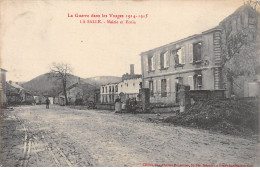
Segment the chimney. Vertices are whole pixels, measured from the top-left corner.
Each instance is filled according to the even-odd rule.
[[[80,76],[78,79],[78,84],[80,84]]]
[[[12,84],[12,82],[13,81],[9,80],[9,83]]]
[[[134,64],[130,64],[130,75],[134,75]]]

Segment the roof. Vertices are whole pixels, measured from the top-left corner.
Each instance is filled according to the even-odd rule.
[[[24,88],[17,84],[13,82],[9,83],[11,82],[5,82],[7,83],[13,87],[19,89],[21,89],[26,90]]]
[[[205,34],[207,34],[214,31],[219,31],[223,30],[221,28],[217,26],[217,27],[212,28],[203,32],[200,34],[195,34],[191,36],[189,36],[185,38],[172,42],[162,46],[157,47],[147,51],[140,53],[140,55],[146,54],[151,52],[159,50],[165,48],[172,46],[185,41],[201,36]]]
[[[65,89],[68,90],[69,90],[75,87],[78,87],[84,90],[93,89],[95,89],[97,87],[93,85],[88,83],[82,82],[79,83],[78,81],[77,83],[75,83]],[[63,91],[61,91],[57,94],[63,93]]]
[[[12,88],[19,89],[19,91],[20,91],[24,90],[25,92],[26,93],[32,95],[31,92],[30,92],[24,88],[17,84],[13,82],[9,83],[11,82],[6,82],[6,84],[11,86]]]

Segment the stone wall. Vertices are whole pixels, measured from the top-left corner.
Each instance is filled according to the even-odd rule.
[[[222,28],[221,41],[222,54],[221,55],[223,62],[223,68],[221,74],[223,82],[223,86],[226,90],[226,97],[230,97],[231,95],[235,95],[239,97],[244,97],[244,91],[246,86],[248,82],[256,80],[257,75],[256,68],[260,65],[259,62],[260,51],[259,50],[259,31],[258,33],[259,25],[259,13],[251,7],[246,4],[238,9],[231,15],[218,24]]]

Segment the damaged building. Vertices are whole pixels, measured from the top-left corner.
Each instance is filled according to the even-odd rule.
[[[144,88],[150,88],[150,101],[153,103],[178,103],[178,92],[180,85],[189,85],[191,90],[218,90],[222,89],[221,74],[221,70],[220,41],[221,29],[215,28],[204,32],[201,34],[194,35],[183,39],[157,48],[141,53],[143,81]]]
[[[111,83],[104,85],[100,86],[100,93],[101,103],[114,103],[115,99],[119,97],[120,95],[121,100],[124,101],[129,98],[135,98],[138,100],[139,89],[141,88],[142,82],[142,75],[140,74],[135,74],[134,71],[134,64],[131,64],[130,67],[130,74],[126,73],[127,74],[122,75],[122,80],[121,82]]]
[[[221,91],[225,91],[225,96],[230,98],[231,94],[241,97],[248,97],[250,91],[247,85],[257,80],[257,69],[259,65],[259,47],[254,46],[259,38],[257,30],[258,26],[258,17],[259,13],[250,6],[246,5],[240,8],[214,28],[203,32],[159,47],[141,53],[142,76],[143,88],[150,88],[150,102],[155,103],[178,103],[178,91],[181,85],[189,86],[190,90],[194,91],[198,90]],[[235,84],[240,84],[240,89],[234,88]],[[252,49],[258,51],[252,54]],[[251,85],[255,91],[257,87]],[[252,47],[251,51],[246,49]],[[245,62],[245,55],[247,55],[247,59]]]

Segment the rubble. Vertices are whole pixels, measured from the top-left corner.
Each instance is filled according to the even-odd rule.
[[[219,132],[226,134],[251,137],[259,133],[259,114],[258,101],[254,99],[230,100],[217,100],[201,101],[197,102],[189,108],[188,108],[186,112],[181,114],[179,113],[175,116],[170,116],[163,121],[167,123],[172,123],[175,125],[179,125],[204,129]]]

